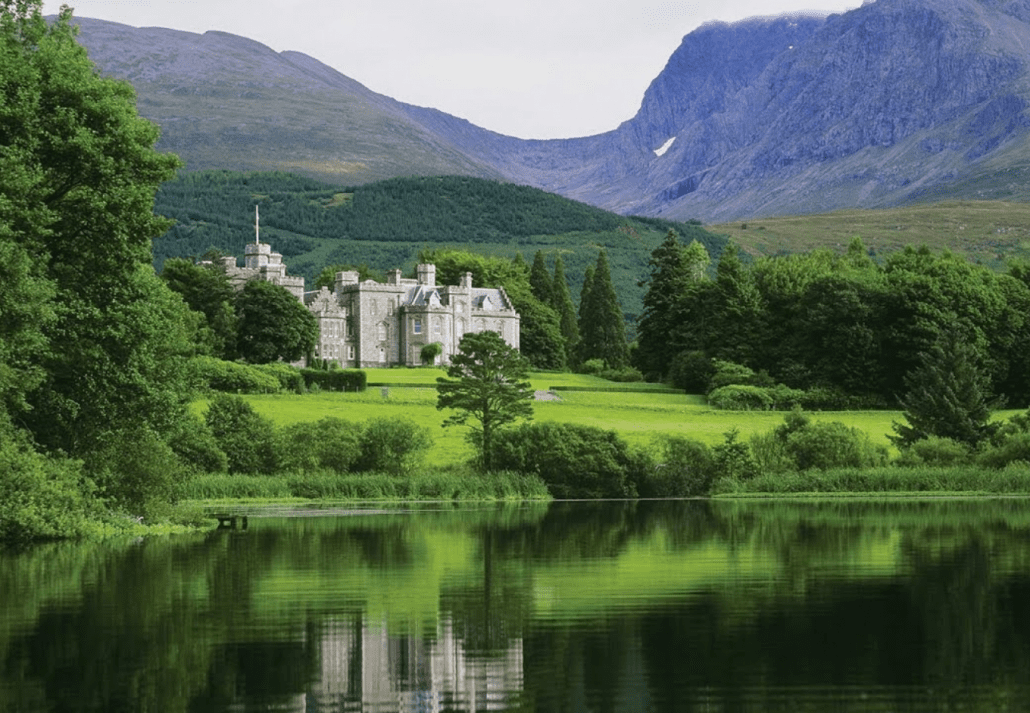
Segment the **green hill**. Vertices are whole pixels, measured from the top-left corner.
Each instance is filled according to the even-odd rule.
[[[727,240],[704,230],[699,224],[621,216],[530,187],[470,177],[420,177],[392,179],[346,189],[286,173],[244,173],[210,171],[184,174],[160,188],[156,202],[155,212],[176,220],[176,226],[154,242],[155,265],[159,268],[167,257],[198,257],[212,248],[242,257],[244,244],[254,239],[254,205],[260,206],[261,238],[283,254],[290,273],[311,278],[327,265],[337,263],[366,264],[373,269],[413,269],[419,249],[453,247],[492,255],[513,256],[520,252],[528,262],[539,249],[551,257],[561,252],[574,298],[578,298],[584,269],[595,261],[599,246],[608,250],[613,280],[626,315],[638,315],[643,291],[637,283],[646,275],[650,254],[671,228],[686,242],[695,239],[705,245],[715,262]]]
[[[950,201],[940,203],[879,210],[845,210],[816,215],[778,217],[708,226],[709,230],[727,237],[753,256],[803,252],[824,248],[842,252],[854,237],[860,237],[873,255],[884,255],[911,245],[925,245],[935,250],[948,250],[997,269],[1003,269],[1006,260],[1013,258],[1030,258],[1030,203],[994,201]]]

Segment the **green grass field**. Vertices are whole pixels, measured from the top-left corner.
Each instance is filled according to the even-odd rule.
[[[783,422],[784,412],[747,412],[721,411],[710,408],[701,396],[643,392],[577,391],[559,391],[557,400],[534,402],[535,420],[576,423],[614,430],[633,445],[646,446],[654,436],[664,434],[686,436],[711,445],[722,442],[725,433],[736,427],[742,440],[769,431]],[[462,427],[441,428],[447,413],[436,409],[435,379],[444,372],[440,369],[368,369],[369,383],[411,384],[407,386],[371,387],[363,393],[331,393],[251,395],[245,397],[258,412],[280,425],[317,420],[330,415],[359,422],[378,417],[404,417],[431,429],[435,442],[428,459],[430,466],[445,466],[466,460],[469,454]],[[849,411],[845,412],[814,412],[809,415],[816,421],[839,421],[868,433],[875,442],[887,445],[892,422],[903,419],[898,411]],[[608,388],[613,384],[595,377],[573,374],[532,373],[531,382],[535,389],[543,391],[552,386],[566,386]],[[997,418],[1005,418],[1017,412],[998,412]],[[204,408],[203,402],[197,402],[198,411]]]

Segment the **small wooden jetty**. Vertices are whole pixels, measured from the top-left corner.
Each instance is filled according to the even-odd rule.
[[[218,529],[247,530],[248,526],[248,516],[229,513],[213,513],[210,515],[219,521]]]

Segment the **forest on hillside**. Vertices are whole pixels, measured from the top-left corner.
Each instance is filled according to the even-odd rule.
[[[375,269],[412,268],[420,250],[448,246],[512,258],[518,252],[529,258],[538,250],[563,252],[573,292],[577,294],[586,266],[595,263],[598,248],[607,248],[612,260],[613,279],[629,315],[638,311],[641,291],[637,283],[645,271],[650,252],[673,229],[684,241],[698,240],[716,260],[727,241],[697,224],[618,215],[530,187],[468,177],[417,177],[392,179],[345,189],[287,173],[240,173],[224,171],[183,173],[159,188],[154,212],[177,221],[173,227],[154,242],[154,258],[157,269],[169,257],[198,257],[212,249],[242,257],[244,245],[254,239],[254,207],[259,205],[262,239],[284,255],[290,272],[312,278],[329,264],[364,264]]]

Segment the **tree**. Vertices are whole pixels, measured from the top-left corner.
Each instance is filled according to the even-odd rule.
[[[629,353],[625,333],[625,319],[612,284],[606,250],[599,252],[589,289],[584,285],[579,324],[580,340],[579,358],[581,363],[591,359],[602,359],[609,369],[620,369],[628,364]]]
[[[908,391],[901,401],[908,425],[895,423],[893,427],[898,436],[889,437],[898,447],[907,447],[919,440],[934,436],[951,439],[975,447],[994,433],[998,427],[990,422],[991,411],[988,379],[980,364],[982,356],[962,333],[957,325],[951,325],[931,348],[919,354],[919,365],[904,378]]]
[[[50,24],[43,18],[40,0],[0,0],[0,143],[0,242],[13,260],[14,287],[25,301],[0,328],[22,341],[35,341],[29,365],[23,359],[5,360],[8,368],[29,376],[25,403],[32,407],[17,418],[42,448],[82,456],[103,446],[109,435],[138,429],[165,437],[185,413],[188,394],[182,365],[190,349],[188,312],[157,278],[151,265],[151,238],[166,231],[168,222],[152,214],[156,187],[173,176],[179,162],[175,156],[154,151],[159,128],[138,116],[131,85],[103,78],[76,41],[69,8]],[[24,316],[36,312],[43,318],[31,330],[23,325]]]
[[[447,417],[443,426],[463,425],[472,420],[470,439],[476,449],[481,469],[488,472],[492,466],[491,452],[493,436],[497,430],[520,419],[531,419],[533,414],[532,402],[534,394],[528,379],[529,363],[519,352],[510,346],[494,331],[464,334],[447,371],[448,378],[437,378],[437,409],[453,409],[459,412]]]
[[[572,301],[562,258],[559,252],[555,259],[554,276],[552,283],[552,307],[559,316],[559,326],[565,346],[566,362],[570,365],[574,360],[579,339],[579,332],[575,307]]]
[[[667,374],[670,365],[679,350],[670,338],[678,324],[678,304],[686,295],[690,283],[695,280],[695,268],[702,261],[695,259],[692,266],[686,249],[681,244],[675,231],[669,230],[664,241],[653,251],[649,262],[650,275],[642,284],[648,287],[643,299],[643,311],[638,327],[638,347],[635,354],[636,366],[649,378],[660,379]],[[707,258],[707,253],[701,245],[701,250]]]
[[[186,259],[174,258],[164,261],[161,277],[168,287],[181,296],[190,309],[204,316],[205,326],[198,338],[201,347],[214,356],[230,360],[235,358],[236,327],[236,317],[233,305],[236,295],[224,269],[218,265],[197,265]]]
[[[253,363],[267,363],[278,360],[293,361],[301,359],[313,349],[318,337],[317,321],[310,311],[285,288],[262,280],[252,280],[247,283],[236,298],[236,311],[238,320],[237,351],[246,361]]]
[[[534,257],[534,261],[531,268],[529,279],[533,295],[544,304],[551,305],[553,302],[553,287],[551,277],[547,269],[544,257],[542,251],[537,251]]]

